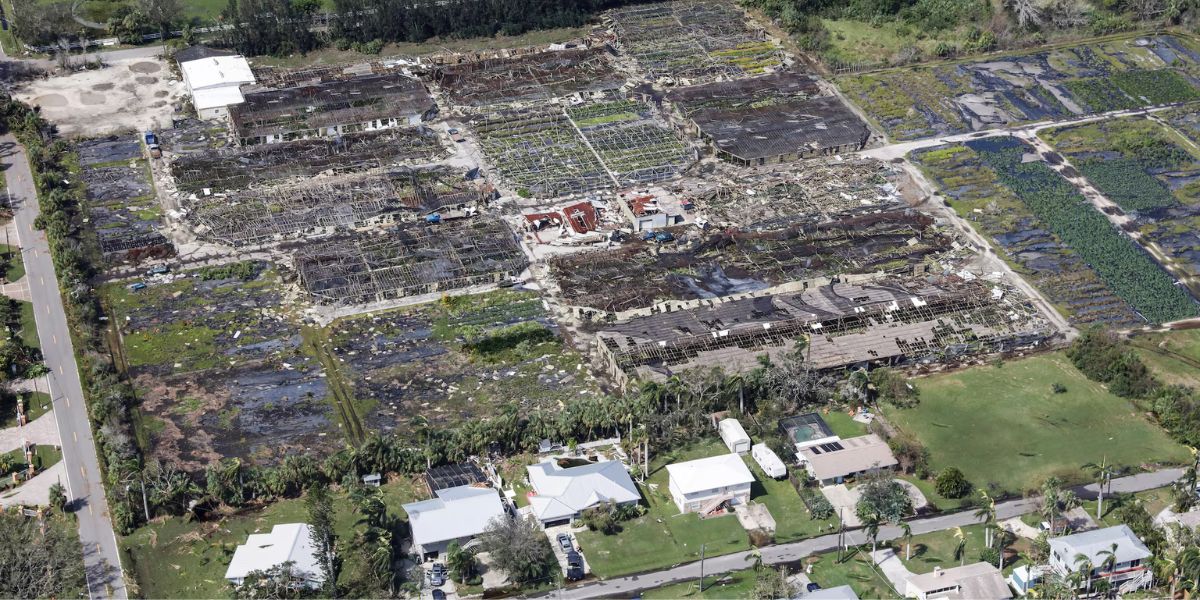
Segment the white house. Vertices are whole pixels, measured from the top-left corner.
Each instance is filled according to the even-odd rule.
[[[798,451],[798,456],[811,477],[824,485],[842,483],[846,478],[896,467],[898,462],[885,441],[875,434],[869,434],[864,436],[839,440],[806,447]]]
[[[673,499],[682,513],[696,512],[706,514],[716,509],[725,501],[735,505],[749,502],[751,485],[755,479],[741,457],[736,454],[724,454],[712,457],[668,465],[669,487]]]
[[[849,585],[843,585],[834,587],[817,589],[811,592],[805,591],[798,592],[791,600],[859,600],[859,597]]]
[[[759,443],[752,446],[751,454],[755,461],[763,470],[766,475],[772,478],[777,479],[787,476],[787,467],[774,451],[770,447],[763,443]]]
[[[530,507],[534,516],[545,525],[566,522],[578,517],[582,511],[603,503],[632,504],[640,501],[641,495],[621,461],[606,461],[566,468],[562,468],[555,461],[551,460],[527,466],[528,478],[534,493],[529,496]]]
[[[947,599],[956,600],[1007,600],[1013,597],[1009,587],[1002,574],[994,565],[984,562],[944,569],[937,567],[931,572],[909,576],[906,581],[905,597],[921,600]]]
[[[451,542],[456,541],[463,544],[484,531],[494,518],[505,515],[504,505],[497,491],[488,487],[478,487],[469,485],[437,490],[435,499],[406,504],[401,507],[408,513],[415,551],[423,557],[435,557],[444,552]]]
[[[245,101],[240,86],[254,84],[256,80],[247,61],[243,56],[214,56],[179,63],[186,88],[193,99],[193,105],[200,119],[211,119],[223,117],[228,114],[228,107]]]
[[[235,585],[241,585],[248,574],[257,571],[265,571],[287,562],[292,562],[292,573],[298,577],[302,578],[309,587],[316,588],[323,583],[324,577],[310,539],[310,528],[305,522],[275,525],[270,533],[249,535],[245,544],[237,546],[224,578]]]
[[[1124,524],[1050,539],[1050,565],[1059,575],[1067,576],[1091,565],[1090,581],[1102,578],[1110,581],[1112,590],[1127,593],[1152,586],[1153,576],[1148,563],[1153,554],[1128,526]],[[1085,573],[1080,584],[1082,588],[1087,585],[1089,578]]]
[[[745,431],[737,419],[728,418],[721,420],[718,424],[719,431],[722,439],[731,452],[741,454],[745,454],[751,450],[751,439]]]

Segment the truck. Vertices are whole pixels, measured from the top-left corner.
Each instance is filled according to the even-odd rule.
[[[144,134],[144,141],[147,146],[157,146],[158,142],[156,135],[153,131],[146,131]]]

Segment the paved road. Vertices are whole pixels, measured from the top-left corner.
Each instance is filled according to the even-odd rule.
[[[695,562],[652,573],[616,578],[562,590],[559,597],[575,599],[631,597],[642,591],[680,582],[698,580],[701,566]],[[787,563],[800,560],[813,554],[834,551],[837,547],[837,533],[792,543],[771,546],[761,549],[763,560],[769,564]],[[1113,492],[1133,492],[1159,488],[1170,484],[1183,475],[1183,469],[1168,469],[1112,480]],[[972,510],[914,520],[909,522],[914,535],[950,529],[980,523]],[[704,566],[706,576],[748,568],[750,552],[740,552],[706,560]],[[996,504],[996,519],[1000,521],[1036,511],[1039,505],[1040,498],[1030,497]],[[904,535],[900,527],[882,527],[878,539],[882,541],[897,539]],[[869,538],[861,529],[846,533],[849,546],[869,543]],[[1093,484],[1074,489],[1081,498],[1093,499],[1098,491],[1098,486]]]
[[[0,136],[0,160],[16,212],[15,217],[45,363],[50,370],[49,384],[66,466],[68,494],[76,510],[91,598],[126,598],[127,594],[120,563],[117,542],[111,523],[97,455],[56,275],[44,233],[32,228],[39,208],[31,174],[24,150],[11,135]]]

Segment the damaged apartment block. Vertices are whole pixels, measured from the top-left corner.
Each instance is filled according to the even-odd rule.
[[[606,360],[611,377],[625,384],[633,377],[658,381],[697,366],[722,365],[729,373],[758,367],[760,355],[777,360],[799,349],[804,361],[819,370],[866,364],[893,364],[936,360],[945,361],[980,353],[1010,351],[1038,346],[1054,331],[1018,294],[1015,302],[1002,290],[950,276],[931,283],[882,280],[859,284],[832,282],[793,293],[709,300],[697,307],[648,315],[605,328],[597,334],[600,355]]]
[[[763,165],[862,150],[871,139],[870,128],[836,96],[824,93],[820,82],[809,76],[785,71],[759,77],[674,89],[665,96],[685,117],[689,131],[712,144],[719,158],[744,166]]]
[[[320,136],[335,136],[350,133],[419,125],[436,114],[437,106],[420,81],[398,73],[391,73],[322,81],[296,87],[245,93],[245,102],[231,107],[230,114],[236,135],[243,145],[278,142]]]

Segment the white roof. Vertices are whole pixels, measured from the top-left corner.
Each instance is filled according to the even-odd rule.
[[[256,80],[248,63],[243,56],[219,56],[184,62],[180,64],[181,71],[189,88],[194,91],[211,87],[236,86],[244,84],[254,84]]]
[[[436,491],[438,498],[402,505],[408,515],[414,542],[421,545],[470,537],[482,533],[493,518],[504,515],[504,509],[499,494],[492,488],[468,486],[460,486]]]
[[[723,439],[727,440],[742,441],[740,440],[750,441],[750,438],[737,419],[727,418],[719,422],[718,426],[722,435]]]
[[[795,597],[796,599],[811,600],[859,600],[859,597],[848,584],[836,587],[819,589],[812,592],[804,592]]]
[[[754,477],[740,456],[736,454],[723,454],[717,456],[668,465],[667,468],[671,482],[683,495],[724,487],[752,483]]]
[[[764,443],[759,443],[752,446],[752,456],[763,469],[766,473],[777,472],[781,470],[786,471],[786,466],[774,451],[769,446]]]
[[[940,598],[945,598],[977,600],[1004,600],[1012,598],[1012,593],[1000,571],[994,566],[984,561],[967,565],[944,569],[936,569],[932,572],[910,576],[907,580],[910,592],[915,590],[923,594],[945,589],[957,585],[957,590],[936,595]]]
[[[196,90],[193,93],[193,105],[198,110],[234,105],[244,103],[244,97],[238,87],[230,86]]]
[[[554,460],[527,466],[530,483],[537,495],[528,498],[533,512],[539,520],[546,521],[568,518],[583,510],[611,500],[617,504],[641,500],[641,495],[622,463],[618,461],[606,461],[562,469]]]
[[[1076,567],[1076,556],[1080,554],[1087,556],[1092,563],[1098,567],[1107,557],[1099,553],[1111,551],[1114,542],[1117,546],[1115,562],[1120,563],[1150,558],[1152,554],[1144,544],[1127,525],[1119,525],[1049,539],[1051,553],[1055,555],[1073,571]]]
[[[277,524],[269,534],[249,534],[246,543],[237,547],[225,575],[226,580],[240,580],[253,571],[264,571],[288,561],[294,562],[293,572],[308,581],[321,582],[324,578],[311,543],[309,526],[305,523]]]

